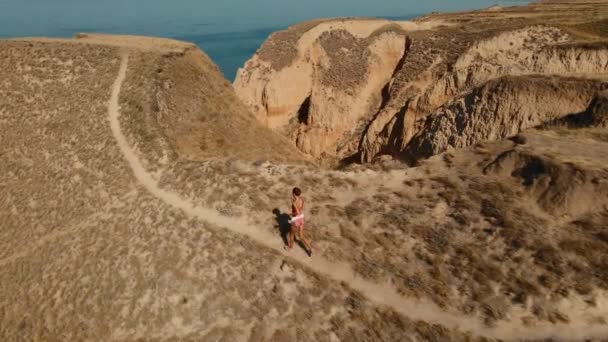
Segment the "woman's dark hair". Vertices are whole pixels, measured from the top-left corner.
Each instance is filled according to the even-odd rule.
[[[296,187],[294,188],[293,189],[293,194],[297,195],[295,196],[300,196],[302,192],[300,188]]]

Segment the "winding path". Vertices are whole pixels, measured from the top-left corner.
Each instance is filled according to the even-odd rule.
[[[313,258],[300,260],[286,254],[280,244],[274,243],[277,237],[261,228],[253,225],[244,219],[227,217],[212,209],[199,206],[183,198],[178,194],[161,188],[156,180],[144,167],[136,152],[129,144],[121,129],[119,119],[120,114],[119,97],[122,85],[126,77],[129,58],[128,52],[124,52],[121,58],[121,63],[118,76],[114,82],[108,107],[110,126],[117,143],[138,182],[153,195],[168,204],[183,211],[191,217],[195,217],[238,234],[244,235],[264,246],[282,254],[294,263],[302,265],[333,280],[347,283],[352,288],[360,292],[373,303],[389,307],[402,314],[415,320],[420,320],[477,335],[508,340],[524,338],[529,339],[544,339],[554,337],[569,340],[608,337],[608,325],[589,325],[581,318],[573,317],[573,322],[567,325],[543,323],[532,326],[524,326],[516,317],[510,321],[500,321],[493,327],[488,327],[478,318],[444,310],[430,301],[408,298],[399,294],[394,286],[370,282],[356,275],[349,264],[330,262],[319,256]]]

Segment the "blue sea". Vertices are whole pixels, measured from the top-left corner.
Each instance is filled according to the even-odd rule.
[[[88,32],[160,36],[193,42],[205,51],[220,68],[229,80],[233,80],[237,71],[255,52],[271,33],[302,21],[322,17],[362,16],[407,19],[433,11],[451,11],[486,7],[498,2],[489,0],[436,1],[430,0],[424,4],[417,0],[297,0],[214,0],[175,0],[171,1],[151,0],[0,0],[0,38],[31,36],[70,37],[77,33]]]

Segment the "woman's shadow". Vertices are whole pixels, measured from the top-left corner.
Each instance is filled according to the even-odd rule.
[[[291,229],[291,225],[288,221],[292,218],[289,214],[285,213],[281,213],[280,209],[274,209],[273,212],[280,234],[285,246],[289,246],[289,234]],[[296,243],[303,249],[307,252],[306,246],[300,241],[300,237],[296,233],[295,239],[296,237]]]
[[[277,226],[282,238],[285,245],[288,245],[288,237],[291,227],[289,221],[291,217],[288,213],[283,213],[277,208],[273,210],[273,214],[275,215],[275,219],[277,223]]]

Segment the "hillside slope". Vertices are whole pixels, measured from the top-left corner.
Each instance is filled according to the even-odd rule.
[[[180,58],[190,58],[188,65],[200,66],[190,77],[195,81],[214,79],[220,74],[200,52],[191,51],[197,57],[186,56],[193,47],[177,42],[137,37],[84,36],[76,40],[27,39],[1,42],[0,163],[1,172],[0,231],[0,337],[3,341],[118,340],[289,340],[297,332],[290,328],[302,323],[302,314],[312,318],[304,321],[310,328],[302,340],[318,340],[313,336],[328,335],[323,322],[330,320],[346,321],[349,314],[344,303],[354,296],[362,327],[377,326],[379,336],[410,320],[400,317],[393,323],[381,323],[394,312],[370,304],[347,287],[314,273],[295,261],[281,257],[280,237],[271,236],[264,246],[246,234],[256,228],[234,219],[227,222],[213,209],[190,209],[188,196],[166,194],[156,185],[156,171],[171,165],[172,154],[157,158],[162,152],[174,150],[178,162],[188,162],[179,145],[178,127],[170,124],[198,114],[213,122],[215,113],[202,111],[199,100],[224,111],[230,88],[225,81],[209,86],[218,93],[208,92],[183,104],[198,109],[193,113],[172,111],[161,108],[176,106],[165,93],[159,111],[168,116],[156,121],[145,108],[153,108],[156,96],[145,87],[155,84],[155,77],[141,75],[151,67],[180,68]],[[193,158],[212,157],[216,160],[262,158],[297,159],[297,152],[246,117],[231,121],[229,117],[209,125],[215,130],[227,124],[235,135],[221,145],[229,154],[215,150]],[[332,333],[344,338],[357,333],[343,326]],[[291,292],[310,305],[295,310]],[[256,132],[264,133],[253,142],[241,140]],[[241,235],[232,233],[229,228],[245,230]],[[227,104],[237,109],[242,108],[238,103]],[[151,60],[166,60],[155,66]],[[177,66],[169,65],[173,57]]]

